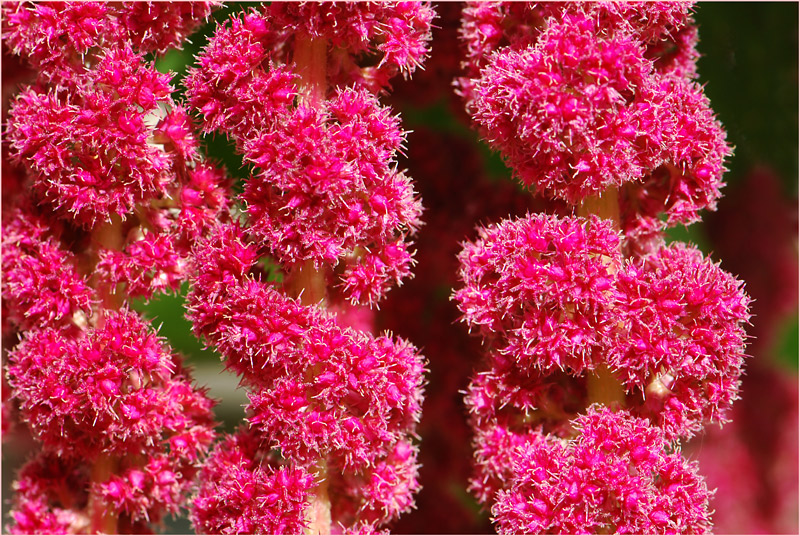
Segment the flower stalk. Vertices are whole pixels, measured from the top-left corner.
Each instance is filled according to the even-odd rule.
[[[327,90],[327,41],[323,38],[313,38],[309,36],[295,38],[294,57],[295,67],[299,76],[300,100],[311,107],[319,107],[324,100]],[[316,484],[309,495],[309,504],[306,515],[308,526],[306,534],[331,534],[331,503],[328,494],[328,468],[326,459],[319,459],[316,464]],[[326,294],[326,284],[324,272],[314,266],[313,261],[306,261],[295,269],[288,290],[291,295],[298,297],[301,303],[305,305],[323,307]]]
[[[91,472],[92,492],[89,498],[89,504],[88,508],[90,520],[90,534],[118,534],[117,526],[118,518],[116,510],[101,497],[94,490],[99,489],[99,485],[107,481],[116,473],[118,466],[118,460],[113,456],[106,454],[101,454],[97,458],[92,466]]]

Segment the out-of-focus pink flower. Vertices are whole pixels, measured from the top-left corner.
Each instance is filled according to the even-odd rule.
[[[775,171],[765,167],[758,167],[751,170],[741,181],[730,186],[719,211],[708,215],[704,224],[714,249],[722,260],[722,266],[747,282],[748,293],[755,299],[751,307],[753,327],[749,332],[752,337],[752,352],[757,357],[761,351],[770,351],[778,335],[782,317],[797,308],[798,292],[798,208],[796,203],[788,199],[781,190],[781,183]]]
[[[88,467],[76,464],[74,460],[68,460],[51,454],[39,453],[22,467],[13,486],[15,492],[10,513],[12,521],[7,530],[12,534],[75,534],[87,531],[89,526],[88,516],[79,512],[87,506],[88,498],[87,488],[89,477]]]

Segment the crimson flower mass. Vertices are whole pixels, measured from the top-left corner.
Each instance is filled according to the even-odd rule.
[[[180,518],[204,534],[309,534],[447,531],[434,524],[437,501],[455,501],[489,518],[497,533],[711,533],[715,491],[682,447],[688,440],[730,420],[746,367],[750,300],[743,283],[694,245],[668,239],[668,229],[696,222],[717,206],[733,149],[698,80],[698,32],[690,2],[578,2],[574,3],[280,2],[226,7],[217,2],[2,2],[4,76],[2,236],[3,440],[27,439],[32,452],[15,472],[6,529],[18,534],[151,533]],[[166,294],[180,295],[193,336],[217,355],[248,397],[240,421],[223,429],[214,410],[225,403],[193,377],[193,359],[175,350],[139,306]],[[475,132],[506,164],[517,186],[484,180],[478,157],[455,136],[438,150],[439,137],[405,126],[404,105],[437,98],[458,106],[459,133]],[[461,448],[449,471],[464,479],[426,494],[437,438]],[[158,66],[207,27],[180,78]],[[448,307],[457,315],[437,340],[420,337]],[[228,141],[240,170],[214,151],[213,139]],[[442,424],[439,437],[431,434],[425,420]]]

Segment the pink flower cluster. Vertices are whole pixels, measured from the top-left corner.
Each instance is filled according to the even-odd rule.
[[[44,79],[54,83],[68,82],[77,74],[83,74],[92,70],[101,50],[126,42],[138,52],[162,54],[173,48],[181,46],[184,40],[208,17],[215,2],[182,2],[171,5],[149,1],[126,4],[88,1],[82,2],[54,2],[36,3],[28,1],[3,2],[3,39],[15,54],[25,57]]]
[[[33,3],[3,3],[3,42],[38,72],[33,84],[23,88],[9,109],[7,137],[12,164],[21,181],[19,192],[4,198],[3,231],[3,337],[11,345],[5,371],[20,421],[40,447],[23,468],[16,483],[9,529],[13,533],[142,532],[185,506],[202,459],[214,438],[212,402],[194,383],[179,358],[129,306],[131,298],[177,288],[188,276],[190,246],[227,208],[226,180],[221,171],[201,158],[191,121],[184,109],[171,99],[170,75],[160,74],[144,54],[162,53],[179,44],[209,15],[212,4],[201,2],[179,4]]]
[[[204,115],[204,132],[218,131],[233,136],[246,161],[258,169],[246,184],[244,194],[252,231],[269,246],[271,255],[290,269],[311,260],[316,268],[339,265],[337,272],[343,295],[353,303],[376,304],[390,287],[410,275],[412,260],[406,240],[420,226],[421,207],[408,178],[397,169],[396,154],[405,139],[398,120],[369,90],[378,91],[388,85],[388,76],[396,71],[410,72],[424,59],[432,10],[423,4],[275,4],[233,18],[220,26],[186,81],[190,103]],[[321,66],[316,67],[324,83],[315,85],[321,101],[300,98],[297,64],[301,37],[321,43]],[[357,66],[354,57],[373,49],[383,54],[378,68]],[[285,56],[294,46],[294,55]],[[345,82],[356,86],[344,89]]]
[[[272,286],[252,276],[253,265],[259,257],[258,251],[236,225],[221,228],[197,249],[198,275],[188,299],[194,330],[222,353],[227,365],[256,389],[250,395],[249,422],[278,447],[284,457],[308,465],[323,457],[338,468],[357,473],[375,466],[392,452],[398,442],[403,441],[419,416],[421,402],[422,364],[415,350],[407,342],[383,336],[375,338],[365,333],[339,326],[334,317],[320,308],[304,305]]]
[[[201,532],[336,530],[373,532],[412,507],[417,484],[417,447],[411,442],[421,409],[423,362],[415,348],[403,340],[369,334],[343,325],[356,304],[375,305],[391,287],[410,275],[412,260],[408,239],[420,225],[421,206],[409,179],[397,169],[397,154],[405,139],[398,119],[376,99],[395,73],[411,73],[426,56],[433,10],[425,3],[381,4],[275,3],[234,16],[219,26],[186,79],[188,103],[203,116],[202,131],[228,135],[254,171],[243,186],[243,222],[218,226],[193,249],[196,274],[187,302],[194,332],[221,353],[228,368],[241,375],[251,403],[245,408],[250,430],[241,429],[216,448],[204,473],[192,520]],[[277,478],[286,484],[285,494],[264,508],[263,497],[242,489],[275,489]],[[280,282],[270,281],[259,260],[268,256],[281,270]],[[224,509],[217,507],[220,495],[231,498]],[[264,448],[279,449],[280,456],[268,457]]]
[[[3,333],[10,333],[17,329],[26,331],[39,326],[65,327],[71,325],[77,315],[90,313],[95,299],[95,293],[77,267],[74,254],[62,246],[58,230],[53,228],[45,215],[38,214],[32,206],[16,207],[11,214],[6,214],[7,221],[3,226],[2,249],[2,290],[4,310]]]
[[[614,412],[602,406],[592,406],[574,422],[577,435],[566,444],[555,438],[537,431],[530,432],[521,443],[510,450],[511,481],[498,495],[492,510],[501,533],[543,533],[554,530],[565,533],[586,534],[609,530],[616,534],[691,533],[706,533],[711,526],[707,506],[710,493],[696,471],[696,462],[690,464],[677,452],[664,452],[664,435],[645,421],[631,417],[625,412]]]
[[[302,468],[283,466],[274,452],[261,446],[261,441],[257,433],[243,429],[236,434],[228,437],[218,444],[202,470],[200,477],[202,483],[195,504],[195,525],[212,534],[299,534],[305,529],[304,512],[308,505],[308,495],[313,487],[314,477]]]
[[[2,224],[2,428],[33,446],[12,484],[8,533],[152,533],[170,516],[187,515],[197,533],[379,533],[413,510],[424,479],[439,480],[420,496],[422,522],[407,515],[398,530],[489,526],[463,496],[466,487],[501,533],[705,533],[712,529],[713,488],[726,474],[703,456],[713,478],[706,483],[686,441],[707,438],[741,466],[765,497],[749,510],[765,517],[790,510],[779,472],[797,470],[783,451],[747,445],[739,436],[703,436],[704,427],[744,413],[737,435],[787,421],[790,412],[764,420],[731,405],[740,395],[751,303],[742,283],[691,244],[668,243],[665,231],[716,207],[731,146],[697,79],[697,32],[689,2],[479,2],[442,6],[439,49],[423,86],[390,99],[423,114],[460,101],[460,114],[503,159],[523,188],[495,181],[457,124],[404,123],[386,102],[400,74],[406,81],[428,61],[436,14],[428,2],[275,2],[226,8],[180,82],[155,66],[206,22],[219,1],[180,2],[4,2],[1,7],[4,68]],[[195,336],[220,356],[247,396],[243,420],[217,438],[213,398],[136,307],[163,293],[185,293],[185,312]],[[238,183],[206,154],[212,135],[228,140],[245,170]],[[389,291],[410,279],[416,262],[422,275],[409,286],[410,300],[386,301]],[[433,206],[415,258],[424,211],[406,162]],[[437,357],[428,370],[418,347],[387,329],[406,335]],[[763,390],[773,373],[755,368],[751,385]],[[456,334],[430,320],[434,316],[467,324]],[[437,392],[426,401],[427,422],[420,425],[424,389]],[[469,418],[453,395],[462,391]],[[796,390],[780,388],[786,400],[797,398]]]
[[[481,3],[466,9],[461,36],[467,48],[466,76],[458,79],[458,87],[482,136],[501,153],[518,178],[526,185],[546,196],[577,203],[588,195],[598,195],[610,187],[619,188],[623,230],[631,239],[651,237],[666,227],[698,221],[700,209],[716,207],[725,160],[732,152],[696,78],[696,34],[685,3],[597,3],[575,3],[570,6]]]
[[[692,437],[707,421],[722,420],[737,392],[744,351],[748,299],[739,282],[688,245],[665,246],[647,257],[624,261],[619,250],[619,237],[608,220],[536,215],[482,229],[478,241],[466,244],[460,255],[462,288],[454,294],[467,326],[479,329],[500,368],[510,367],[524,377],[563,371],[578,377],[605,364],[627,391],[629,407],[661,426],[668,436]]]
[[[482,504],[490,507],[501,532],[704,532],[710,529],[707,489],[694,469],[673,451],[680,440],[692,437],[711,421],[723,422],[738,392],[743,363],[749,300],[740,283],[691,245],[665,244],[662,232],[667,226],[695,221],[701,208],[714,208],[729,147],[700,86],[693,82],[696,38],[686,4],[537,4],[473,4],[463,15],[461,37],[467,51],[466,75],[456,82],[468,110],[484,138],[501,153],[521,181],[547,197],[581,205],[576,216],[532,215],[479,229],[479,239],[466,243],[459,257],[462,286],[453,293],[465,323],[480,333],[487,353],[481,371],[474,377],[466,397],[475,434],[476,467],[470,486]]]

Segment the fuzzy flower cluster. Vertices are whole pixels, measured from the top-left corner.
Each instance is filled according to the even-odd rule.
[[[55,328],[29,330],[9,355],[7,377],[19,406],[20,415],[33,435],[43,445],[43,452],[28,464],[33,468],[50,458],[67,470],[80,473],[85,460],[108,460],[116,466],[114,474],[105,480],[93,481],[85,474],[76,489],[90,490],[120,515],[126,515],[132,522],[156,522],[166,513],[177,513],[190,489],[199,459],[213,439],[212,403],[202,390],[195,388],[176,356],[170,353],[136,314],[124,310],[106,314],[104,326],[86,330],[79,338]],[[34,482],[29,486],[18,485],[13,516],[19,533],[41,532],[59,514],[57,504],[71,508],[56,495]],[[30,501],[40,505],[35,516],[28,511]]]
[[[80,273],[75,264],[75,255],[60,243],[58,231],[50,226],[46,218],[31,207],[17,207],[7,218],[7,223],[3,226],[2,247],[2,291],[4,311],[3,333],[10,333],[17,329],[26,331],[41,326],[65,327],[71,324],[76,316],[90,314],[96,294],[84,276]]]
[[[468,111],[487,143],[500,152],[521,182],[549,198],[579,205],[576,215],[531,215],[478,229],[479,239],[465,243],[459,257],[461,286],[453,293],[464,322],[482,337],[487,356],[467,392],[477,461],[469,489],[490,509],[501,532],[593,532],[646,533],[705,532],[710,530],[708,492],[697,472],[674,449],[680,440],[691,438],[710,422],[725,422],[733,401],[737,399],[744,358],[749,299],[738,281],[689,244],[665,244],[662,232],[667,226],[695,221],[701,208],[714,208],[729,147],[701,89],[695,82],[696,34],[684,3],[625,4],[600,2],[565,4],[474,4],[465,10],[461,30],[466,75],[455,82]]]
[[[237,225],[222,227],[197,248],[198,275],[188,299],[190,315],[196,333],[218,349],[230,367],[251,387],[248,422],[291,466],[313,472],[320,459],[328,466],[328,489],[337,489],[338,502],[332,505],[331,520],[350,527],[357,521],[382,524],[409,508],[416,488],[416,449],[408,440],[421,411],[422,362],[415,349],[406,342],[385,336],[377,337],[339,326],[334,316],[317,307],[304,305],[257,277],[253,267],[260,256],[258,250]],[[242,521],[249,507],[243,499],[236,511],[207,509],[208,497],[202,493],[195,507],[195,524],[207,531],[216,526],[233,527]],[[230,455],[221,446],[212,459]],[[259,525],[259,531],[270,531],[271,524]]]
[[[7,133],[9,164],[20,179],[20,191],[4,200],[2,251],[3,335],[10,348],[5,372],[19,419],[39,446],[16,480],[9,530],[14,533],[141,532],[184,508],[201,461],[214,438],[213,403],[192,381],[188,371],[143,318],[129,309],[129,299],[177,288],[188,276],[190,247],[227,209],[227,182],[221,170],[200,158],[195,130],[186,111],[171,98],[170,75],[160,74],[145,54],[160,54],[177,45],[209,15],[212,3],[197,2],[172,5],[148,3],[114,4],[87,2],[47,3],[3,3],[3,42],[38,74],[32,85],[23,87],[9,108]]]
[[[620,239],[608,220],[535,215],[481,229],[479,240],[466,244],[459,256],[463,286],[454,294],[467,326],[480,330],[486,344],[523,374],[564,371],[577,376],[606,364],[628,392],[630,404],[672,436],[691,437],[709,420],[722,420],[737,393],[744,353],[748,301],[741,283],[691,247],[680,244],[665,246],[647,257],[624,261],[619,251]]]
[[[202,483],[196,502],[196,513],[195,524],[206,534],[295,534],[304,531],[303,514],[308,505],[308,496],[313,486],[314,476],[301,468],[282,465],[272,450],[263,447],[257,433],[242,428],[235,434],[218,443],[201,472],[200,479]]]
[[[102,50],[123,42],[129,43],[137,52],[163,54],[173,48],[181,46],[185,39],[208,17],[215,2],[194,2],[166,3],[148,1],[127,3],[89,2],[48,2],[12,1],[3,4],[3,39],[14,54],[25,57],[44,80],[55,83],[69,82],[75,75],[91,71]]]
[[[575,421],[576,436],[566,442],[535,431],[525,436],[518,447],[511,449],[512,481],[498,496],[492,510],[501,533],[546,533],[553,530],[576,534],[587,534],[608,532],[617,534],[690,533],[706,533],[710,527],[707,505],[710,493],[697,473],[696,462],[690,464],[677,452],[665,452],[663,435],[645,421],[631,417],[626,411],[614,412],[602,406],[592,406]]]
[[[73,74],[72,78],[56,85],[30,87],[22,92],[12,106],[8,136],[15,161],[26,167],[39,202],[47,204],[61,216],[91,232],[105,222],[122,220],[123,242],[103,244],[98,248],[101,259],[96,268],[112,285],[125,284],[128,295],[149,297],[155,292],[175,289],[186,276],[187,257],[192,243],[228,204],[227,182],[222,172],[210,163],[200,160],[197,141],[188,115],[181,106],[172,101],[168,75],[162,75],[126,42],[119,46],[108,49],[91,71]]]
[[[311,261],[317,269],[323,266],[336,267],[342,293],[353,303],[376,304],[390,287],[410,275],[412,260],[406,238],[418,230],[421,207],[409,179],[397,168],[396,155],[405,140],[397,118],[387,108],[380,105],[374,93],[388,86],[388,77],[397,72],[410,73],[426,57],[432,12],[428,5],[416,3],[382,4],[275,3],[233,18],[221,25],[199,58],[199,66],[191,70],[186,80],[188,101],[204,116],[203,131],[225,133],[233,138],[246,161],[257,169],[246,185],[244,195],[252,231],[269,246],[272,256],[289,268]],[[355,57],[362,61],[373,53],[381,57],[377,67],[359,67]],[[310,95],[304,95],[304,88],[313,87]]]
[[[726,157],[732,153],[696,78],[696,33],[685,3],[597,3],[575,3],[568,6],[482,3],[466,9],[461,35],[468,52],[464,65],[468,75],[459,79],[457,86],[467,102],[467,109],[486,141],[503,155],[516,176],[526,185],[547,196],[575,203],[590,195],[597,195],[609,188],[621,188],[622,228],[633,238],[647,238],[666,227],[698,221],[700,209],[716,207]]]
[[[266,131],[245,144],[246,158],[257,166],[259,171],[248,183],[244,193],[253,232],[271,246],[271,251],[286,267],[311,261],[316,265],[333,265],[344,259],[344,267],[340,276],[342,291],[353,303],[375,303],[394,285],[410,275],[412,260],[405,237],[418,229],[421,209],[409,179],[396,168],[395,155],[404,139],[397,120],[367,92],[347,89],[339,93],[327,103],[327,109],[300,107],[278,128]]]
[[[429,4],[417,2],[368,2],[346,3],[320,2],[276,2],[231,18],[219,27],[199,58],[199,67],[191,71],[186,81],[187,94],[192,105],[202,112],[205,122],[203,132],[217,131],[238,137],[247,137],[253,128],[267,127],[276,114],[293,105],[296,93],[297,64],[304,61],[303,52],[298,52],[304,41],[315,40],[328,56],[320,74],[327,79],[327,89],[321,97],[328,98],[339,88],[353,85],[375,94],[390,89],[389,79],[399,72],[408,76],[424,61],[429,52],[430,29],[434,13]]]
[[[250,401],[245,410],[250,430],[241,429],[217,446],[203,475],[193,514],[194,525],[202,532],[286,532],[343,530],[373,532],[411,508],[417,489],[417,448],[412,442],[421,407],[424,362],[416,349],[404,340],[375,336],[344,325],[355,304],[375,305],[391,287],[409,276],[413,262],[408,240],[420,224],[421,206],[408,177],[397,169],[397,155],[406,139],[398,118],[377,100],[394,74],[410,74],[427,56],[433,10],[425,3],[309,3],[275,3],[242,12],[219,25],[185,80],[188,102],[202,117],[202,132],[228,135],[254,171],[243,184],[241,221],[216,226],[194,247],[192,289],[186,300],[194,332],[222,354],[228,368],[241,376]],[[262,263],[277,265],[282,277],[271,282]],[[273,490],[281,483],[286,487],[279,496]]]

